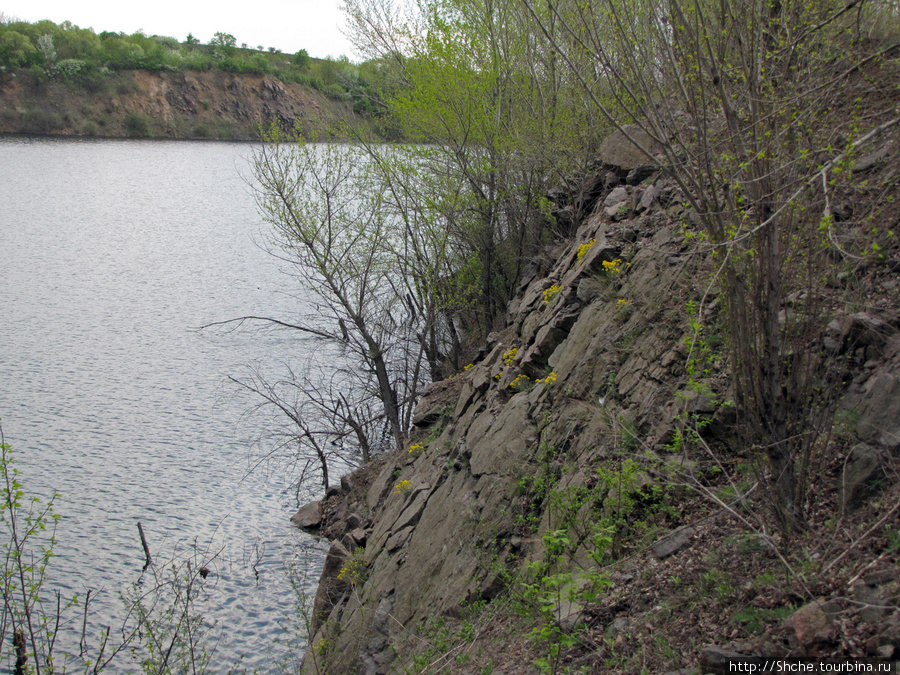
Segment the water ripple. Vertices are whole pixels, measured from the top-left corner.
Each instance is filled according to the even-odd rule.
[[[296,563],[310,594],[323,559],[322,547],[290,526],[290,477],[263,472],[245,476],[257,430],[242,426],[242,416],[255,401],[228,385],[227,376],[240,374],[249,363],[274,373],[305,343],[283,333],[254,331],[196,332],[196,326],[246,314],[296,316],[302,302],[280,292],[286,280],[275,262],[253,243],[264,236],[252,199],[236,168],[247,167],[248,146],[223,143],[78,142],[0,138],[0,182],[5,188],[0,219],[0,307],[0,415],[30,491],[47,496],[58,490],[58,556],[51,565],[52,586],[70,594],[103,589],[92,597],[95,629],[124,618],[118,593],[139,579],[144,557],[135,526],[141,520],[156,556],[218,552],[202,611],[217,627],[216,661],[222,673],[242,655],[242,666],[270,673],[285,652],[281,620],[294,606],[284,567]]]

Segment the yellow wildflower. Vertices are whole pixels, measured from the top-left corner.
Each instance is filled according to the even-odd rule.
[[[552,285],[552,286],[543,291],[544,302],[548,305],[551,301],[562,289],[561,285]]]
[[[395,485],[394,490],[394,494],[407,495],[411,492],[411,480],[402,480]]]
[[[596,242],[596,239],[592,239],[588,242],[583,244],[578,247],[577,261],[581,263],[585,255]]]

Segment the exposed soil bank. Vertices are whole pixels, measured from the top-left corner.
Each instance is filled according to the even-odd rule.
[[[274,123],[286,131],[298,127],[307,135],[323,134],[325,139],[340,124],[356,125],[361,123],[347,107],[315,91],[296,84],[284,83],[270,76],[229,74],[221,71],[179,72],[122,71],[86,86],[58,81],[38,82],[28,75],[6,76],[0,83],[0,133],[107,137],[250,140],[259,139],[259,130]]]

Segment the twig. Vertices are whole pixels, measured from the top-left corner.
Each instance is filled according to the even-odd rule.
[[[146,571],[150,567],[152,563],[152,559],[149,547],[146,539],[144,533],[141,522],[138,522],[137,525],[142,545],[145,553],[146,561],[143,570]]]
[[[879,528],[886,523],[891,516],[900,508],[900,500],[899,498],[890,511],[886,514],[868,530],[855,541],[850,544],[843,552],[822,570],[822,574],[825,574],[863,541]]]
[[[87,592],[84,605],[82,633],[80,643],[80,655],[83,659],[85,651],[86,627],[88,612],[88,610],[92,589],[88,589]]]

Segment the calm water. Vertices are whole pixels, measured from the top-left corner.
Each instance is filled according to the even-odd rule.
[[[308,573],[311,590],[324,557],[320,545],[288,524],[296,503],[289,476],[279,471],[248,471],[256,452],[263,418],[244,416],[256,401],[226,380],[254,366],[273,373],[311,346],[308,340],[285,332],[256,330],[194,330],[201,325],[244,315],[295,316],[302,301],[273,258],[256,245],[267,237],[246,182],[252,148],[244,144],[122,141],[79,141],[0,138],[0,417],[7,442],[12,445],[28,491],[46,496],[57,490],[58,540],[49,586],[70,593],[98,592],[93,625],[117,625],[118,593],[139,577],[144,558],[135,523],[142,522],[155,557],[187,554],[195,545],[201,552],[217,551],[203,613],[218,624],[217,670],[223,671],[242,654],[244,666],[275,673],[277,660],[286,656],[279,620],[293,609],[293,596],[283,568],[293,563]],[[113,671],[131,672],[127,657]]]

